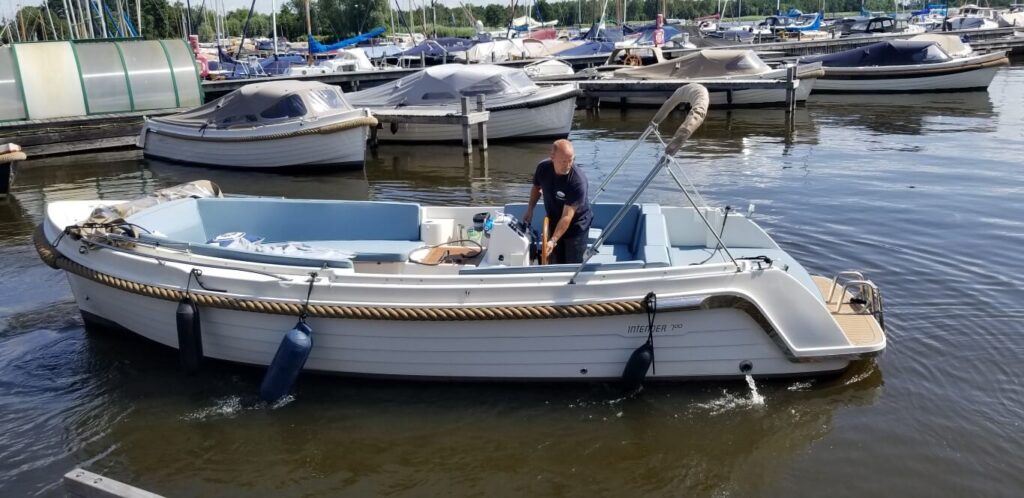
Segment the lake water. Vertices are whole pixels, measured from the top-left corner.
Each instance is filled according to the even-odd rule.
[[[637,399],[622,400],[611,385],[468,385],[369,381],[305,375],[293,400],[268,408],[255,400],[262,370],[217,364],[192,378],[179,373],[175,352],[115,331],[84,329],[64,276],[39,262],[30,239],[45,202],[66,199],[127,198],[192,179],[211,178],[230,193],[465,204],[497,204],[526,198],[534,164],[548,153],[548,144],[493,145],[485,160],[478,155],[466,162],[457,147],[382,147],[361,173],[296,176],[218,171],[145,161],[131,153],[24,166],[11,199],[0,210],[0,496],[59,495],[61,474],[78,466],[170,496],[464,495],[679,496],[1020,496],[1024,493],[1024,383],[1017,369],[1024,355],[1024,170],[1024,65],[1001,69],[988,93],[900,96],[816,97],[794,115],[793,133],[786,133],[782,110],[714,111],[679,158],[709,203],[745,209],[755,203],[757,221],[814,274],[861,268],[885,291],[889,346],[882,356],[834,378],[757,381],[760,404],[745,382],[652,385]],[[604,110],[598,116],[579,112],[572,138],[592,184],[600,181],[644,126],[651,112]],[[643,145],[605,200],[623,199],[656,158],[656,147]],[[682,199],[663,177],[645,199],[681,204]]]

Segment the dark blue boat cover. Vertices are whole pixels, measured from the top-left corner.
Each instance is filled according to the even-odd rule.
[[[892,40],[878,43],[833,54],[802,57],[798,60],[802,63],[819,62],[826,67],[894,66],[936,63],[947,61],[951,58],[933,42],[925,41]]]

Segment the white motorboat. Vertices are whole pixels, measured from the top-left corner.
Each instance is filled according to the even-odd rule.
[[[1012,4],[1010,10],[1001,12],[998,14],[997,23],[999,27],[1024,27],[1024,5],[1018,4]]]
[[[489,139],[520,139],[565,138],[571,130],[578,90],[572,84],[558,85],[541,88],[532,82],[526,72],[521,69],[482,64],[478,65],[449,64],[430,67],[409,76],[363,91],[345,94],[351,105],[377,110],[437,110],[461,113],[461,98],[483,95],[489,116],[487,123],[487,135]],[[462,140],[462,128],[458,125],[396,123],[377,132],[377,140],[384,142],[453,142]],[[474,126],[473,135],[475,139],[477,132]]]
[[[1000,27],[998,19],[1004,10],[987,7],[983,7],[973,4],[968,4],[959,8],[956,16],[950,17],[946,22],[949,30],[995,29]]]
[[[575,73],[571,64],[561,60],[553,58],[546,58],[529,63],[522,68],[532,80],[538,81],[549,80],[558,80],[568,78],[572,78]]]
[[[682,85],[688,80],[786,80],[786,68],[774,69],[763,62],[753,50],[705,49],[648,66],[619,68],[612,73],[614,78],[654,80],[680,80]],[[786,104],[786,89],[766,89],[754,87],[711,92],[711,104],[714,108],[727,107],[781,105]],[[816,78],[823,74],[820,64],[809,63],[798,66],[797,77],[800,81],[795,94],[797,102],[805,102],[815,85]],[[602,104],[631,106],[636,105],[660,106],[664,99],[645,97],[601,98]]]
[[[289,80],[249,84],[203,106],[178,114],[146,120],[140,133],[138,145],[143,148],[146,157],[207,166],[233,168],[273,168],[296,167],[362,168],[369,128],[377,123],[366,109],[354,108],[348,103],[339,88],[321,83]]]
[[[673,156],[704,118],[709,100],[705,89],[690,84],[669,99],[640,139],[657,134],[657,124],[677,106],[689,104],[689,115],[634,193],[623,203],[594,203],[593,239],[583,265],[538,265],[531,250],[538,236],[518,220],[526,204],[461,207],[389,202],[299,200],[223,197],[207,182],[133,202],[102,200],[49,202],[35,240],[40,257],[49,265],[65,270],[80,311],[89,323],[112,323],[180,351],[184,366],[196,365],[203,357],[262,366],[275,373],[287,361],[291,369],[416,379],[592,381],[806,375],[843,370],[855,359],[877,355],[886,345],[878,287],[855,272],[836,279],[813,276],[746,215],[704,205]],[[645,188],[665,173],[683,188],[686,207],[636,203]],[[297,344],[305,351],[300,363],[282,360],[281,351]],[[627,160],[627,154],[592,198],[596,199]],[[482,238],[458,229],[475,225],[487,234]]]
[[[897,93],[986,90],[999,67],[1009,63],[1005,52],[997,52],[981,55],[954,57],[944,51],[939,42],[923,39],[919,40],[895,40],[882,42],[833,54],[803,57],[800,62],[817,62],[823,65],[825,75],[818,80],[814,92],[827,93]]]

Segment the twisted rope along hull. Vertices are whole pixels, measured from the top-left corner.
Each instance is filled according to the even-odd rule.
[[[413,321],[523,320],[536,319],[583,318],[638,314],[646,312],[642,301],[622,301],[605,303],[551,306],[446,307],[416,308],[325,305],[309,304],[308,315],[314,317],[344,319]],[[33,239],[39,258],[51,268],[63,270],[112,288],[148,297],[177,302],[186,295],[179,290],[135,282],[95,271],[65,257],[54,248],[46,238],[41,224],[35,231]],[[247,298],[237,298],[204,293],[189,292],[189,297],[200,306],[238,311],[295,316],[302,312],[302,304]]]

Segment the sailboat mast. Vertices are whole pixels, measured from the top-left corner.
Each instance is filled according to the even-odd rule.
[[[139,38],[143,37],[143,20],[141,14],[141,0],[136,0],[136,11],[137,27],[137,31]]]
[[[47,16],[49,20],[51,31],[55,40],[59,39],[57,34],[50,9],[48,5],[48,2],[44,1],[43,3],[45,8],[46,8]]]
[[[272,0],[272,26],[273,48],[274,54],[278,55],[277,37],[276,10],[276,0]]]
[[[312,66],[312,56],[311,47],[309,46],[308,42],[312,37],[311,16],[310,11],[310,0],[305,0],[305,13],[306,17],[307,37],[307,64]]]

